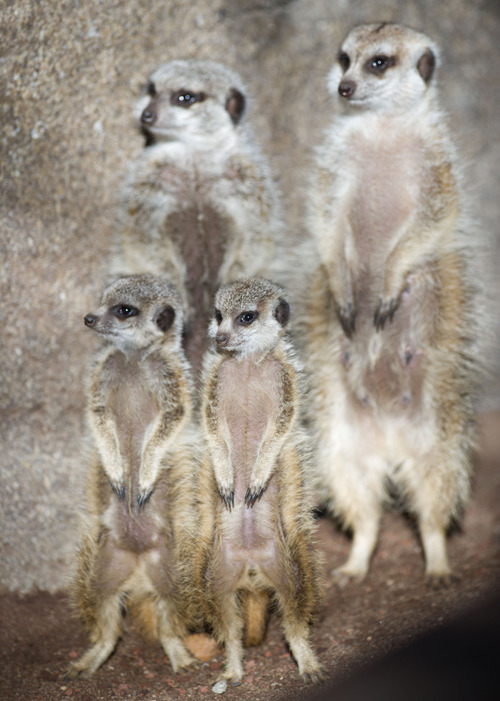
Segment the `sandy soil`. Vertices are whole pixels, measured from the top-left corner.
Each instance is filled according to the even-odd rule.
[[[461,528],[449,537],[449,556],[460,581],[448,589],[433,591],[424,585],[422,553],[414,526],[400,514],[391,511],[384,517],[380,541],[368,578],[360,585],[351,585],[341,590],[332,584],[327,587],[325,604],[313,632],[313,641],[329,681],[340,682],[357,676],[363,667],[406,645],[428,631],[441,628],[456,617],[488,599],[500,586],[500,413],[490,413],[483,417],[483,434],[475,475],[474,497],[466,511]],[[187,673],[174,675],[159,646],[142,640],[132,631],[126,631],[113,656],[90,680],[66,682],[59,679],[69,660],[78,657],[87,645],[87,638],[78,621],[71,618],[64,594],[54,595],[41,592],[22,598],[12,595],[0,595],[0,699],[38,700],[43,701],[71,698],[86,701],[125,699],[204,699],[216,696],[210,691],[223,665],[223,654]],[[264,645],[246,651],[245,662],[246,675],[241,686],[228,689],[224,696],[228,700],[306,699],[317,692],[302,682],[282,637],[278,622],[272,618]],[[327,518],[319,520],[319,545],[324,553],[326,572],[341,564],[349,550],[349,539],[337,531]]]

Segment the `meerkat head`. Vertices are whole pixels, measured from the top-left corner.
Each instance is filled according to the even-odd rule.
[[[351,104],[366,109],[380,111],[400,111],[414,106],[428,91],[431,86],[438,57],[438,48],[426,35],[400,25],[383,23],[362,25],[353,29],[345,39],[338,54],[337,62],[332,68],[328,76],[328,88],[333,95],[337,94]]]
[[[150,275],[132,275],[118,279],[107,287],[102,294],[99,307],[95,312],[87,314],[84,318],[84,324],[124,352],[142,350],[148,348],[154,344],[169,342],[176,348],[180,346],[183,320],[183,311],[180,297],[174,286],[161,277]]]
[[[268,280],[255,277],[230,283],[221,287],[216,294],[214,316],[209,326],[209,336],[214,338],[220,349],[231,351],[242,358],[257,354],[265,353],[273,349],[283,335],[290,316],[290,308],[284,290],[278,285]]]
[[[147,94],[137,103],[136,112],[140,127],[145,135],[147,145],[163,141],[183,141],[192,146],[211,148],[220,140],[230,140],[243,118],[246,105],[245,92],[239,76],[219,63],[192,59],[176,60],[161,66],[151,74],[147,87]]]

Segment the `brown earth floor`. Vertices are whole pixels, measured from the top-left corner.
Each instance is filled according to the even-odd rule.
[[[448,589],[432,591],[424,585],[422,554],[414,526],[400,514],[389,511],[384,518],[379,545],[366,581],[360,585],[351,585],[341,590],[331,584],[327,588],[325,605],[313,632],[313,641],[329,680],[340,681],[356,675],[362,667],[413,641],[426,632],[442,626],[500,591],[500,412],[483,416],[483,434],[475,475],[474,496],[466,511],[461,530],[451,534],[449,541],[449,557],[460,580]],[[59,678],[69,660],[76,658],[86,647],[87,639],[78,622],[70,617],[64,595],[36,594],[22,598],[12,595],[0,595],[0,699],[51,701],[70,698],[85,701],[124,699],[201,699],[214,698],[211,688],[222,668],[223,654],[187,673],[174,675],[157,644],[147,643],[128,630],[111,659],[89,680],[65,682]],[[228,700],[307,699],[314,691],[300,680],[294,663],[283,640],[277,621],[272,618],[264,645],[246,651],[245,660],[246,675],[241,686],[228,689],[224,696]],[[337,531],[327,518],[319,522],[319,544],[325,555],[326,572],[341,564],[349,550],[349,539]]]

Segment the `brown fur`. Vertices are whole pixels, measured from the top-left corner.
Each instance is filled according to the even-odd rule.
[[[276,605],[289,644],[303,678],[318,681],[322,674],[308,640],[310,623],[314,620],[320,601],[320,571],[313,545],[313,521],[307,506],[307,461],[298,421],[299,383],[296,361],[292,350],[282,336],[288,315],[283,290],[272,283],[254,278],[224,286],[215,297],[216,310],[223,317],[219,325],[212,321],[211,334],[228,349],[220,354],[210,353],[205,360],[202,418],[206,449],[200,472],[199,497],[201,530],[194,567],[205,614],[219,640],[225,644],[227,661],[224,677],[235,682],[242,678],[242,639],[245,627],[247,644],[258,644],[264,637],[268,598]],[[245,329],[236,321],[242,313],[250,310],[259,314]]]

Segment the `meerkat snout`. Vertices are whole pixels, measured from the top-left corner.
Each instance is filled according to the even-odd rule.
[[[157,112],[152,108],[152,103],[151,103],[142,111],[140,119],[141,124],[146,125],[153,125],[157,118]]]
[[[95,324],[97,320],[96,316],[92,314],[87,314],[84,318],[84,322],[87,327],[92,328]]]
[[[215,337],[216,343],[221,346],[223,346],[223,347],[227,345],[229,341],[229,337],[227,334],[223,333],[218,333]]]
[[[352,97],[354,95],[356,88],[356,83],[351,80],[343,80],[339,85],[338,92],[341,97],[348,98]]]

